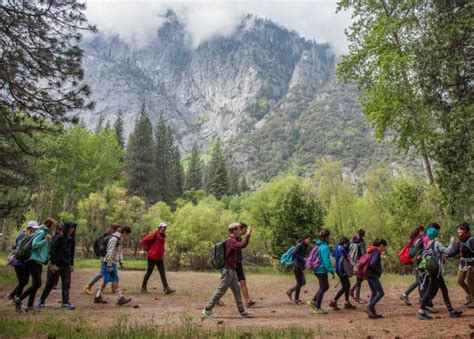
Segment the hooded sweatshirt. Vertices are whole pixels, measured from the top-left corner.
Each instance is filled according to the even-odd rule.
[[[380,278],[383,271],[381,257],[381,252],[379,248],[375,246],[369,246],[368,249],[368,253],[372,255],[370,260],[369,267],[369,277],[375,277]]]
[[[157,230],[157,231],[151,233],[142,239],[141,243],[142,247],[147,253],[147,257],[151,260],[163,260],[165,251],[165,245],[166,235]]]
[[[315,246],[319,246],[319,250],[318,254],[321,264],[315,271],[314,273],[317,274],[334,273],[334,268],[332,265],[330,255],[330,251],[327,243],[323,241],[319,240],[318,240]]]
[[[333,257],[334,257],[336,261],[335,266],[335,270],[337,273],[341,273],[341,261],[343,258],[348,259],[348,253],[346,249],[343,245],[339,245],[334,249],[333,253]]]
[[[51,240],[44,239],[46,235],[50,235],[50,229],[44,225],[41,225],[39,229],[35,233],[33,237],[32,244],[32,252],[30,258],[27,260],[33,260],[38,262],[42,264],[46,264],[49,258],[49,254],[50,250]]]
[[[51,248],[51,264],[58,266],[74,266],[75,244],[75,237],[74,233],[69,237],[69,231],[76,228],[77,224],[73,222],[65,222],[63,226],[63,230],[57,235],[52,243]]]

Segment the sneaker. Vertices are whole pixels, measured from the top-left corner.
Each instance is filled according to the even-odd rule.
[[[404,305],[411,306],[411,304],[408,298],[408,297],[405,293],[403,294],[398,298],[406,304]]]
[[[146,287],[142,287],[141,289],[141,293],[144,294],[148,294],[149,293]]]
[[[440,312],[432,306],[426,306],[426,310],[430,313],[435,314]]]
[[[15,297],[14,296],[8,295],[8,297],[7,297],[10,302],[13,303],[15,299]]]
[[[97,297],[97,295],[94,299],[94,303],[97,304],[107,304],[107,301],[102,298],[102,296]]]
[[[308,304],[311,308],[315,308],[316,305],[314,301],[313,300],[309,300],[308,302],[307,300],[307,306]]]
[[[118,306],[122,306],[130,302],[131,300],[132,302],[132,298],[127,298],[123,296],[118,300],[117,304]]]
[[[463,312],[461,311],[455,310],[453,310],[449,312],[449,316],[452,318],[457,318],[462,316]]]
[[[416,317],[421,320],[431,320],[433,319],[426,311],[420,312],[419,310],[416,314]]]
[[[164,290],[164,293],[167,295],[172,294],[176,292],[176,290],[170,287],[166,287]]]
[[[40,300],[39,305],[38,303],[37,308],[41,309],[45,308],[45,300]]]
[[[286,294],[290,300],[291,301],[293,301],[292,294],[293,292],[289,290],[285,292],[287,293]]]
[[[75,305],[71,303],[65,303],[67,304],[62,304],[62,307],[67,309],[68,310],[73,310],[75,309]]]
[[[252,318],[254,317],[253,313],[249,312],[246,310],[243,311],[239,313],[240,317],[245,318]]]
[[[338,307],[336,302],[335,301],[331,301],[329,304],[329,306],[335,310],[340,310],[340,308]]]
[[[15,309],[17,312],[21,312],[22,310],[22,302],[18,297],[16,298],[15,298],[13,302]]]
[[[357,308],[357,307],[349,302],[348,302],[344,304],[344,309],[351,309],[353,310]]]
[[[87,295],[92,295],[93,293],[92,289],[90,289],[92,288],[88,286],[90,285],[85,285],[83,288],[84,293],[89,294]]]
[[[312,312],[312,314],[319,315],[323,315],[328,313],[321,308],[317,308],[315,307]]]
[[[202,312],[203,316],[209,318],[217,318],[217,315],[211,310],[204,309]]]
[[[221,307],[225,306],[224,302],[220,300],[218,301],[217,301],[216,305],[220,307]]]
[[[297,299],[292,302],[296,305],[303,305],[304,303],[302,300],[298,299]]]

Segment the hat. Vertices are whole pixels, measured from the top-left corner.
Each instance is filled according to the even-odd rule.
[[[29,221],[27,225],[27,228],[31,228],[35,229],[35,230],[39,228],[38,223],[36,221],[32,220],[33,221]]]
[[[426,231],[426,235],[430,240],[434,240],[438,235],[438,231],[435,228],[431,227]]]
[[[158,226],[158,228],[166,228],[168,225],[165,223],[160,223]]]

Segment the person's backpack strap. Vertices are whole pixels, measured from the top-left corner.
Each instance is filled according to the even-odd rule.
[[[472,235],[465,243],[466,247],[471,251],[469,252],[474,252],[472,247],[471,243],[474,238]]]

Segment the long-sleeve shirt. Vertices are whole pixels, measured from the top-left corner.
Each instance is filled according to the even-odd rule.
[[[123,250],[122,245],[120,240],[121,234],[120,232],[115,232],[110,238],[108,242],[107,247],[106,255],[103,262],[107,263],[107,266],[112,266],[112,264],[115,264],[123,262]]]
[[[340,245],[339,244],[333,252],[333,256],[335,259],[336,260],[335,265],[335,270],[337,273],[341,273],[341,260],[345,258],[346,259],[348,259],[348,254],[344,246]]]
[[[248,245],[249,241],[249,236],[244,236],[243,240],[239,241],[235,238],[231,236],[229,236],[226,241],[225,244],[225,268],[235,270],[236,268],[236,250],[244,248]]]
[[[294,266],[304,270],[305,267],[305,258],[307,254],[308,245],[303,241],[297,245],[296,246],[294,254],[293,252]]]
[[[327,243],[323,241],[319,240],[315,245],[319,246],[319,250],[318,254],[321,262],[321,264],[315,271],[315,273],[319,274],[330,273],[334,273],[334,267],[332,266],[331,259],[330,251]]]

